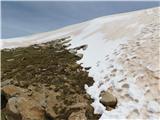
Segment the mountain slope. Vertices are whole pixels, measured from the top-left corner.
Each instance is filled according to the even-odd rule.
[[[83,67],[92,67],[89,71],[89,75],[93,77],[95,82],[91,87],[85,86],[87,93],[95,100],[92,104],[96,113],[102,114],[100,119],[121,118],[144,118],[142,119],[150,118],[158,118],[160,110],[159,105],[160,105],[159,96],[159,73],[160,69],[159,62],[159,43],[160,37],[159,32],[160,28],[159,15],[159,7],[150,9],[121,14],[98,18],[93,20],[60,29],[56,31],[47,32],[25,37],[22,37],[13,39],[3,40],[2,48],[9,48],[26,46],[37,43],[41,43],[45,42],[50,41],[59,37],[71,36],[72,40],[70,42],[71,46],[67,47],[70,49],[82,45],[86,45],[88,46],[86,50],[78,50],[77,52],[83,54],[83,58],[77,63],[82,64]],[[118,104],[115,110],[110,111],[106,111],[104,106],[100,102],[100,93],[107,90],[112,93],[116,96],[118,100]]]

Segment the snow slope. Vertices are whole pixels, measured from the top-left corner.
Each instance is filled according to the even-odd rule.
[[[160,21],[159,17],[160,13],[160,8],[153,8],[151,9],[143,10],[120,14],[97,18],[90,21],[70,26],[54,31],[43,33],[33,35],[24,37],[9,39],[1,40],[2,48],[10,48],[26,46],[37,43],[40,43],[48,41],[67,36],[71,36],[72,40],[70,42],[71,45],[68,49],[76,47],[82,45],[88,45],[87,50],[79,50],[78,53],[83,53],[83,58],[77,63],[82,63],[82,66],[87,67],[92,67],[89,71],[89,75],[93,77],[95,81],[93,85],[89,87],[85,84],[85,88],[87,92],[95,101],[91,104],[94,108],[95,112],[101,114],[101,120],[111,119],[158,119],[160,114],[160,98],[159,100],[160,92],[159,88],[160,76],[159,77],[160,68],[159,59]],[[117,97],[118,100],[118,104],[115,110],[110,111],[106,111],[105,108],[99,101],[101,99],[99,96],[101,92],[106,90],[110,91],[113,95]]]

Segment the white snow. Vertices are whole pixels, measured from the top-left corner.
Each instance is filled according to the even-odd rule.
[[[138,100],[143,99],[144,95],[144,93],[142,89],[137,87],[138,86],[132,83],[130,83],[129,90],[129,94],[133,99]]]
[[[160,112],[160,108],[159,104],[155,101],[150,101],[148,104],[148,110],[152,112]]]

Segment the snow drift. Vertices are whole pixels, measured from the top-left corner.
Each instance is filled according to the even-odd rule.
[[[149,9],[127,13],[120,14],[97,18],[90,21],[70,26],[54,31],[43,33],[33,35],[24,37],[9,39],[1,40],[2,48],[10,48],[27,46],[32,44],[41,43],[53,40],[62,37],[70,36],[73,38],[70,42],[71,45],[68,49],[76,47],[82,45],[88,45],[87,50],[79,50],[78,53],[83,53],[83,58],[77,63],[82,63],[82,66],[87,67],[92,67],[89,71],[89,75],[93,77],[95,81],[93,85],[89,87],[85,85],[86,92],[95,100],[92,104],[95,113],[101,114],[101,120],[111,119],[158,119],[160,111],[159,88],[159,74],[160,70],[159,59],[159,47],[160,33],[159,35],[160,25],[159,18],[160,8],[153,8]],[[115,110],[110,111],[106,111],[105,107],[99,102],[100,98],[100,93],[107,90],[109,91],[118,98],[118,104]]]

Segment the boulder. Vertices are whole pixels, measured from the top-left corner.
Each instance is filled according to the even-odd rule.
[[[21,120],[44,120],[45,118],[45,110],[41,107],[38,102],[34,100],[29,98],[30,97],[13,97],[9,99],[5,109],[5,112],[7,116],[8,117],[12,120],[16,120],[15,119],[19,120],[23,119]],[[14,116],[21,117],[21,119],[19,118],[14,118],[16,117]]]
[[[19,97],[17,100],[17,104],[18,110],[19,110],[22,117],[22,119],[27,120],[27,119],[30,120],[44,120],[45,118],[45,112],[43,108],[41,107],[39,103],[38,104],[35,100],[31,99],[27,98],[29,97]]]
[[[116,97],[115,97],[107,91],[102,93],[101,94],[101,98],[100,102],[107,107],[108,106],[114,108],[115,108],[116,104],[117,104],[117,100]]]

